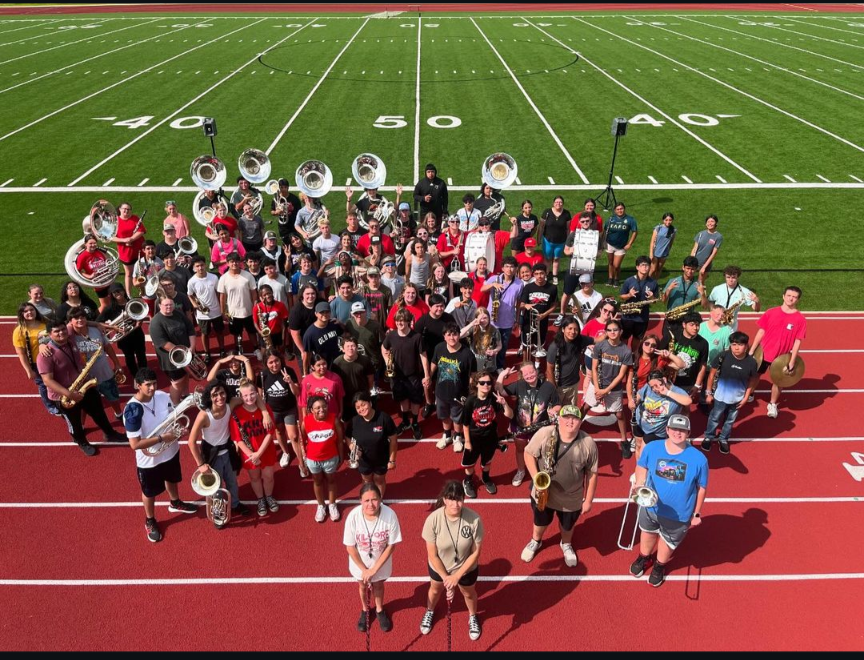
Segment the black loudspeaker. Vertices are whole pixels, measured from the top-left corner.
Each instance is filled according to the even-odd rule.
[[[627,131],[628,120],[623,117],[615,117],[612,123],[611,132],[612,136],[625,136]]]
[[[202,125],[204,131],[204,135],[208,137],[215,137],[217,134],[217,130],[216,123],[214,118],[205,118]]]

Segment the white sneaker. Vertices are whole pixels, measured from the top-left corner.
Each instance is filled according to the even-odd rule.
[[[329,514],[331,521],[335,522],[339,521],[340,517],[340,513],[336,504],[328,504]]]
[[[755,397],[755,396],[751,394],[748,398],[747,401],[748,403],[752,403],[754,401]]]
[[[563,315],[559,313],[556,317],[553,323],[554,326],[559,327],[560,327],[563,320]]]
[[[562,542],[560,544],[565,560],[565,564],[569,567],[574,567],[578,566],[578,558],[576,553],[571,544]]]
[[[280,459],[279,463],[281,468],[287,468],[290,463],[290,457],[287,453],[283,453]]]
[[[451,437],[448,435],[443,435],[441,439],[436,443],[436,447],[440,450],[445,449],[451,442]]]
[[[316,510],[315,519],[316,522],[320,523],[324,522],[327,516],[326,509],[324,505],[318,505]]]
[[[522,551],[521,556],[522,560],[527,563],[532,561],[541,547],[541,542],[537,541],[532,538]]]
[[[511,482],[512,486],[517,487],[521,486],[526,476],[526,470],[522,469],[518,469],[513,478]]]
[[[769,403],[767,409],[767,416],[770,418],[778,418],[778,405],[775,403]]]
[[[459,453],[463,452],[464,448],[464,444],[461,436],[456,436],[453,445],[453,449],[454,453]]]

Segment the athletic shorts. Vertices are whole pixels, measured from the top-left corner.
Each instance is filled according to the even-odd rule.
[[[222,315],[211,319],[198,319],[198,323],[201,330],[202,335],[209,335],[211,330],[218,334],[222,334],[224,331],[224,323]]]
[[[425,394],[421,378],[418,376],[398,377],[393,378],[393,385],[392,389],[394,401],[400,402],[407,400],[411,403],[420,405],[425,403]]]
[[[623,248],[618,248],[607,243],[606,250],[607,254],[612,254],[616,256],[623,256],[626,254],[626,250]]]
[[[236,317],[232,318],[229,324],[229,328],[232,335],[239,336],[243,330],[246,330],[250,337],[257,335],[252,316],[247,317]]]
[[[169,370],[165,370],[164,372],[171,382],[176,382],[180,381],[188,375],[185,369],[173,369]]]
[[[560,259],[564,254],[565,243],[551,243],[543,236],[542,245],[543,256],[547,259]]]
[[[646,533],[659,534],[670,549],[675,550],[684,539],[690,527],[690,522],[680,522],[680,521],[658,516],[656,513],[646,508],[641,508],[639,512],[638,523],[640,530]]]
[[[559,526],[562,531],[569,531],[573,529],[582,511],[577,511],[567,512],[555,510],[547,506],[543,511],[538,511],[534,498],[530,497],[533,514],[533,522],[535,526],[542,527],[546,527],[551,524],[556,514],[559,521]]]
[[[154,498],[166,491],[165,482],[176,484],[182,482],[182,475],[180,461],[180,451],[172,459],[150,468],[137,468],[138,479],[144,496],[150,498]]]
[[[463,411],[463,405],[461,401],[457,400],[446,400],[441,399],[436,396],[435,400],[436,406],[436,411],[439,421],[448,420],[458,423],[460,423]]]
[[[580,274],[569,274],[569,273],[565,275],[563,294],[571,296],[578,290],[582,287],[579,282]]]
[[[284,424],[288,426],[295,426],[297,423],[297,418],[298,412],[296,408],[285,412],[274,411],[274,424]]]
[[[103,299],[109,297],[110,287],[104,287],[102,288],[95,288],[95,292],[98,298]]]
[[[365,455],[362,453],[358,461],[358,470],[361,475],[367,476],[373,474],[377,476],[381,476],[386,475],[388,471],[387,462],[382,465],[368,462],[365,459]]]
[[[661,434],[655,433],[645,433],[639,424],[637,424],[632,427],[633,435],[641,440],[645,444],[649,443],[656,440],[665,440],[666,436]]]
[[[763,374],[767,372],[769,369],[773,361],[768,361],[763,359],[762,364],[759,366],[758,371],[759,374]]]
[[[482,440],[478,443],[476,440],[472,440],[472,450],[465,449],[462,455],[462,459],[461,466],[464,468],[473,467],[479,459],[483,468],[488,467],[491,463],[497,448],[497,439],[493,438],[492,440]]]
[[[107,401],[112,402],[118,401],[120,398],[119,388],[115,379],[113,377],[97,384],[97,388],[99,392]]]
[[[626,341],[632,337],[641,337],[645,334],[647,327],[647,323],[640,318],[639,320],[627,319],[623,319],[621,322],[622,333],[621,335],[622,341]]]
[[[335,474],[336,471],[340,462],[339,454],[325,461],[317,461],[307,458],[306,463],[309,470],[313,475],[322,473],[327,474]]]
[[[623,410],[623,390],[612,391],[602,397],[602,401],[597,399],[593,383],[589,383],[588,387],[585,393],[584,400],[589,407],[594,408],[603,405],[608,412],[613,413],[617,413]]]
[[[479,576],[479,565],[472,570],[466,573],[458,583],[461,587],[468,587],[472,586],[476,583]],[[428,566],[429,575],[432,581],[441,583],[444,579],[430,566]]]

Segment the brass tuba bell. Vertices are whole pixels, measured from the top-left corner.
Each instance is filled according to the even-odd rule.
[[[308,160],[300,164],[295,173],[295,182],[298,189],[304,193],[307,197],[318,198],[325,196],[332,187],[333,180],[331,171],[322,161],[316,160]]]
[[[204,154],[198,157],[193,161],[190,167],[190,175],[193,182],[196,186],[204,190],[217,190],[221,189],[225,182],[227,177],[227,171],[223,162],[214,156]]]
[[[508,187],[513,184],[517,177],[518,169],[516,162],[510,155],[501,152],[497,152],[486,158],[481,169],[481,174],[483,182],[492,188],[498,190]]]
[[[381,159],[376,155],[369,153],[362,153],[353,160],[352,167],[352,174],[357,183],[365,189],[377,189],[384,185],[387,173],[386,167]]]

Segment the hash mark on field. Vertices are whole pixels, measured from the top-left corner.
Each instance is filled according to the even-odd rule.
[[[618,183],[623,185],[624,183],[624,182],[621,178],[621,177],[616,175],[615,178]]]
[[[172,185],[172,187],[177,187],[181,183],[183,179],[182,178],[178,178]]]
[[[860,183],[864,183],[864,180],[861,179],[855,176],[850,174],[849,176],[854,180]],[[2,184],[5,185],[7,184]]]
[[[144,178],[138,185],[138,187],[143,187],[149,180],[149,178]]]
[[[103,183],[103,187],[106,187],[113,183],[115,179],[114,177],[111,178]]]
[[[346,186],[350,186],[352,181],[352,180],[349,176],[346,181]]]
[[[649,175],[648,178],[653,184],[658,184],[658,182],[654,177]]]
[[[452,180],[452,178],[448,178],[447,181],[449,186],[451,186],[453,185]]]
[[[554,179],[553,181],[552,177],[547,177],[550,184],[552,185],[556,185]]]
[[[720,182],[725,184],[727,182],[724,178],[719,175],[716,175],[716,177]]]
[[[782,175],[790,182],[792,183],[796,183],[796,181],[794,178],[787,174]]]
[[[694,182],[686,176],[682,175],[682,179],[688,184],[692,184]]]
[[[0,188],[5,187],[14,181],[14,178],[11,178],[5,182],[1,185],[0,184]]]
[[[47,182],[47,178],[42,178],[42,179],[37,182],[38,183],[33,184],[33,187],[37,187],[44,183],[46,180]]]
[[[826,183],[831,183],[831,181],[825,177],[821,175],[817,174],[816,176],[821,180]]]

